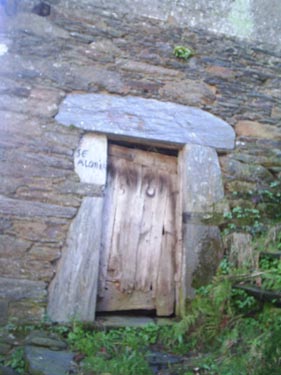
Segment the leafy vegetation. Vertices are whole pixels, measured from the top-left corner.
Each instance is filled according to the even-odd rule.
[[[24,357],[24,351],[22,347],[17,347],[19,348],[14,349],[6,359],[4,356],[0,356],[0,364],[5,365],[3,366],[9,367],[17,371],[18,374],[25,374],[26,372],[26,367]]]
[[[86,356],[83,362],[83,367],[85,371],[89,370],[99,374],[105,373],[117,375],[132,375],[136,374],[145,375],[150,375],[152,372],[146,359],[146,356],[149,346],[156,343],[159,331],[159,327],[155,325],[148,325],[144,328],[135,329],[129,328],[111,330],[107,332],[103,331],[85,331],[82,325],[75,324],[72,332],[69,333],[68,340],[72,348]]]
[[[173,51],[174,56],[175,56],[180,59],[187,60],[194,55],[194,52],[190,48],[183,46],[176,46]]]
[[[224,214],[224,222],[222,226],[225,235],[235,231],[246,232],[255,236],[263,234],[267,231],[267,226],[280,221],[281,219],[281,212],[280,208],[281,202],[281,185],[280,181],[273,181],[268,187],[255,190],[251,190],[245,193],[234,191],[232,194],[234,199],[236,199],[240,204],[234,206],[230,211]]]

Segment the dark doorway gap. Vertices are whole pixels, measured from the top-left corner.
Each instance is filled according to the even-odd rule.
[[[120,316],[125,316],[144,317],[159,318],[156,313],[156,312],[155,308],[154,310],[129,310],[113,311],[105,312],[101,311],[97,311],[96,313],[96,317],[103,316],[101,317]],[[173,314],[167,317],[166,315],[165,318],[172,318],[176,315],[174,314]]]
[[[108,141],[109,145],[116,145],[132,149],[137,149],[149,152],[153,152],[170,156],[174,156],[177,157],[178,155],[179,150],[178,149],[168,148],[162,147],[164,146],[154,145],[150,144],[150,145],[142,143],[136,143],[118,140],[110,140]]]

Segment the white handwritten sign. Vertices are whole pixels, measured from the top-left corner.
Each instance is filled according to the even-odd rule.
[[[79,175],[81,182],[90,183],[101,186],[104,186],[106,182],[107,153],[107,139],[104,135],[100,135],[86,134],[81,140],[79,146],[75,151],[74,158],[75,172]]]

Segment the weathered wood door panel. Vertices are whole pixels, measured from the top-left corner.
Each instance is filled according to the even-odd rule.
[[[110,311],[144,309],[156,309],[158,315],[170,315],[174,312],[175,296],[175,284],[177,237],[177,204],[178,192],[177,161],[175,157],[112,145],[109,149],[109,160],[108,183],[105,200],[103,231],[99,278],[97,311]]]

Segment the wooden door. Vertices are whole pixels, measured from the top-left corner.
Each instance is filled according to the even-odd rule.
[[[174,312],[175,300],[175,284],[177,237],[178,214],[177,203],[178,193],[177,160],[176,156],[170,156],[112,145],[109,148],[109,160],[108,181],[105,200],[103,230],[99,276],[97,311],[144,310],[156,310],[157,315],[166,316],[170,315]]]

